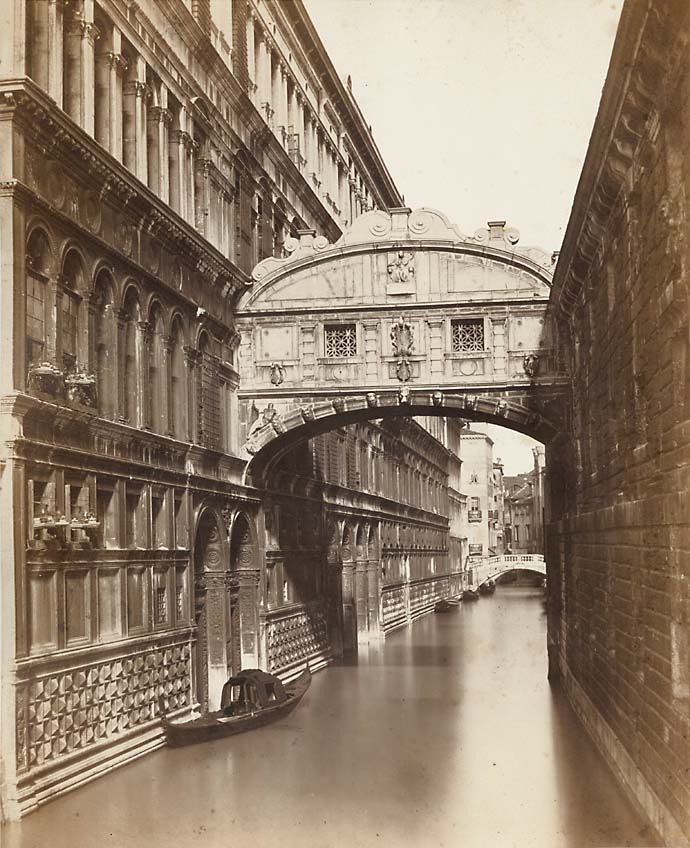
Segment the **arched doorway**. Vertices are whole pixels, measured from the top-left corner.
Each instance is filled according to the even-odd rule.
[[[213,512],[206,510],[199,517],[195,539],[194,555],[195,573],[195,610],[196,640],[194,680],[197,701],[202,710],[217,709],[222,688],[228,676],[227,642],[231,637],[231,622],[228,615],[229,606],[228,597],[230,590],[227,545],[221,523]]]

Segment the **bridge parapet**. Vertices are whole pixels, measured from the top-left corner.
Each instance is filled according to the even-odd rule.
[[[527,570],[546,576],[546,563],[543,555],[535,554],[518,554],[508,555],[504,554],[490,557],[471,557],[468,562],[469,577],[470,585],[475,587],[511,571],[520,570]]]

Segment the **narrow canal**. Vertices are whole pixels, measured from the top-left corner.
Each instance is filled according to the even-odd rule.
[[[272,848],[358,848],[366,846],[445,846],[519,848],[654,845],[634,811],[630,808],[560,694],[546,682],[545,621],[539,589],[500,588],[495,595],[445,615],[430,615],[360,656],[358,662],[329,669],[316,675],[303,704],[289,717],[275,725],[219,742],[182,749],[164,749],[59,799],[4,831],[4,848],[73,848],[77,846]]]

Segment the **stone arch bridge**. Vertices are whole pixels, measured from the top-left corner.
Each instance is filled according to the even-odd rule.
[[[562,329],[547,311],[555,257],[535,248],[518,247],[519,233],[502,222],[492,222],[468,238],[437,211],[401,209],[369,212],[358,219],[334,245],[309,230],[286,242],[287,258],[267,258],[254,269],[252,286],[241,295],[237,304],[237,327],[240,334],[240,418],[247,459],[246,480],[262,486],[274,463],[296,442],[355,421],[399,415],[457,416],[501,424],[549,443],[564,429],[568,380],[562,346]]]

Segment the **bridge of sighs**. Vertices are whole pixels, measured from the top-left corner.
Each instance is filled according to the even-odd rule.
[[[240,335],[240,418],[248,463],[246,480],[263,486],[274,462],[296,442],[354,421],[400,415],[452,416],[498,423],[549,443],[563,430],[568,379],[559,326],[547,310],[555,256],[519,244],[519,233],[499,220],[467,237],[435,210],[405,208],[365,213],[333,244],[309,231],[285,243],[287,258],[268,258],[255,267],[252,284],[237,304],[237,324]]]

